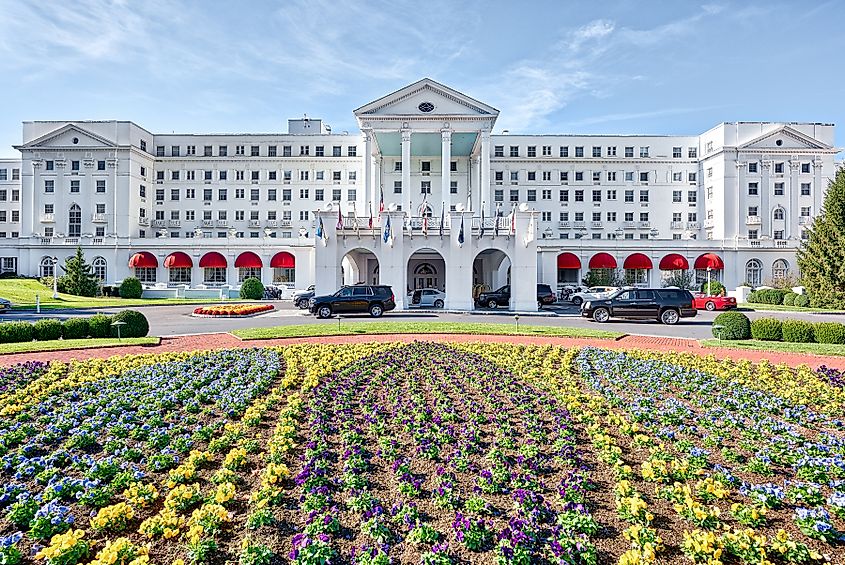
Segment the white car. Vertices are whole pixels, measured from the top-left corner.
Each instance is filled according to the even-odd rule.
[[[444,308],[446,295],[444,292],[435,289],[417,289],[411,293],[410,305],[417,307],[425,307]]]
[[[618,290],[618,287],[604,286],[594,286],[596,287],[591,287],[583,291],[572,294],[569,299],[576,306],[580,307],[584,302],[601,298],[603,298]]]

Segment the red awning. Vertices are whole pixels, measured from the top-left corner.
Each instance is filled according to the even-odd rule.
[[[164,262],[164,268],[189,268],[193,267],[192,259],[186,253],[180,252],[174,252],[167,256]]]
[[[224,268],[227,266],[227,262],[224,256],[217,252],[208,252],[200,259],[199,266],[205,268]]]
[[[132,255],[129,261],[129,268],[154,268],[158,267],[158,262],[156,257],[152,253],[144,251],[146,252],[138,252]]]
[[[291,253],[287,252],[279,252],[274,255],[271,260],[270,265],[273,268],[295,268],[295,258]]]
[[[706,253],[697,258],[694,264],[694,268],[704,270],[709,267],[715,270],[724,270],[724,264],[721,258],[717,255],[713,253]]]
[[[661,260],[659,266],[660,270],[685,270],[689,269],[689,264],[686,258],[679,254],[673,254],[675,253],[664,256]]]
[[[558,255],[557,260],[557,265],[559,269],[581,269],[581,263],[579,259],[574,253],[565,252]]]
[[[623,265],[623,269],[653,269],[653,264],[649,257],[641,253],[634,253],[626,258]]]
[[[601,252],[595,255],[590,260],[589,265],[590,269],[613,269],[617,268],[617,263],[615,258],[610,254]]]
[[[261,260],[259,256],[252,252],[242,252],[237,258],[235,262],[235,267],[240,268],[261,268],[263,265]]]

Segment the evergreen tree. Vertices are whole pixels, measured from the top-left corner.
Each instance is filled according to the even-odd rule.
[[[828,187],[822,211],[815,219],[809,230],[809,236],[803,243],[797,254],[798,267],[801,274],[801,281],[809,296],[812,307],[845,308],[845,171],[840,169]]]
[[[98,289],[98,280],[92,272],[92,267],[85,260],[81,247],[77,247],[75,256],[67,259],[63,268],[66,274],[62,277],[65,281],[66,292],[73,295],[91,297],[96,296]]]

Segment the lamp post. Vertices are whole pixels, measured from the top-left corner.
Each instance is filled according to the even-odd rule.
[[[706,281],[707,295],[709,296],[711,293],[710,280],[711,282],[711,274],[712,268],[709,264],[706,269]]]
[[[57,282],[58,274],[57,272],[59,259],[55,256],[52,257],[53,269],[53,299],[58,299]]]

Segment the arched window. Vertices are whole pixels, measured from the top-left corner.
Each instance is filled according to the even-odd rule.
[[[762,278],[762,263],[757,259],[751,259],[746,264],[746,283],[753,287],[761,286]]]
[[[68,237],[80,237],[81,233],[81,209],[78,204],[74,204],[69,208],[68,221]]]
[[[40,277],[50,277],[54,276],[54,265],[52,257],[43,257],[40,263]]]
[[[103,282],[106,280],[107,272],[107,265],[106,260],[102,257],[95,257],[92,262],[92,267],[93,273],[99,280]]]
[[[789,270],[789,265],[787,261],[783,259],[777,259],[773,264],[772,272],[772,276],[773,280],[777,281],[786,278]]]
[[[439,288],[439,280],[436,269],[429,263],[420,263],[414,270],[414,289]]]
[[[776,208],[774,212],[774,220],[784,220],[784,210],[781,208]]]

